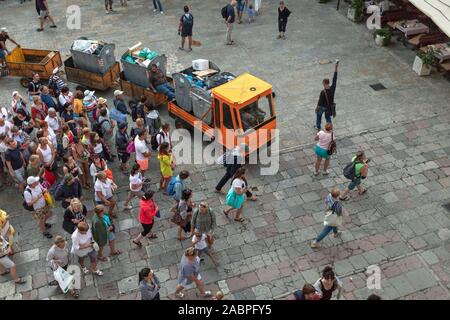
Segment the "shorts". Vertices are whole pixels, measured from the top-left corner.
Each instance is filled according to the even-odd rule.
[[[41,18],[45,18],[49,16],[49,11],[47,10],[41,10],[39,15]]]
[[[237,5],[236,7],[238,12],[243,12],[245,8],[245,1],[239,1],[238,0]]]
[[[323,158],[327,160],[330,159],[330,155],[328,154],[328,150],[322,148],[317,145],[315,147],[315,153],[317,157],[319,157]]]
[[[108,232],[107,238],[108,236],[108,241],[114,241],[116,239],[115,234],[114,232]]]
[[[203,255],[208,255],[209,251],[209,249],[210,248],[206,247],[205,248],[200,250],[198,249],[197,248],[198,254],[199,257]]]
[[[10,269],[14,267],[15,265],[15,263],[6,255],[0,258],[0,265],[1,265],[6,269]]]
[[[108,201],[115,200],[114,196],[113,196],[109,198],[107,198]],[[95,203],[96,201],[96,204],[103,204],[103,201],[99,200],[98,202],[96,199]]]
[[[0,59],[3,59],[1,60],[5,59],[6,55],[6,51],[2,49],[0,49]]]
[[[15,177],[15,181],[16,179],[18,183],[22,183],[25,182],[25,171],[23,167],[22,168],[15,170],[14,169]]]
[[[350,183],[348,187],[350,189],[348,190],[353,190],[353,189],[361,184],[361,177],[355,177]]]
[[[127,163],[130,157],[131,156],[127,153],[118,153],[118,158],[123,164]]]
[[[93,250],[88,253],[88,254],[81,257],[75,254],[78,258],[82,260],[87,256],[89,257],[91,264],[97,262],[97,254],[95,250]]]
[[[113,2],[113,0],[105,0],[105,6],[108,5],[112,6]]]
[[[136,160],[136,164],[137,162],[140,166],[140,170],[145,171],[148,169],[148,161],[149,163],[148,159],[144,159],[146,160]]]
[[[192,37],[193,31],[192,33],[193,28],[191,27],[187,27],[189,28],[182,28],[181,33],[181,37]]]
[[[33,214],[33,218],[39,221],[44,221],[46,217],[50,212],[50,210],[49,206],[46,205],[45,207],[36,210],[31,214]]]

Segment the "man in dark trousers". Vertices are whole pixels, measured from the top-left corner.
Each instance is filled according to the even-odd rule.
[[[321,91],[319,99],[317,106],[315,110],[317,116],[315,129],[316,128],[319,132],[321,129],[322,114],[325,113],[325,118],[328,124],[332,122],[331,117],[333,112],[332,107],[334,103],[334,98],[336,87],[339,61],[337,60],[335,64],[335,69],[333,79],[331,86],[330,85],[330,80],[327,78],[323,80],[323,85],[324,89]]]
[[[232,45],[235,43],[232,39],[232,35],[233,25],[235,21],[235,8],[237,4],[236,0],[231,0],[230,4],[227,5],[226,19],[225,20],[227,27],[226,40],[226,44],[228,45]]]
[[[224,165],[226,168],[226,172],[215,188],[215,193],[221,193],[221,190],[226,183],[233,177],[236,172],[245,162],[245,160],[242,154],[239,145],[230,152],[224,153]]]
[[[291,13],[290,11],[285,5],[284,1],[280,1],[278,11],[278,26],[279,32],[278,39],[285,39],[285,34],[288,18]]]

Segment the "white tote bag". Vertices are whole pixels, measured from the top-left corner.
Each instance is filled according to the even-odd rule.
[[[58,267],[53,273],[55,279],[58,283],[63,293],[66,293],[75,283],[75,281],[74,276],[69,273],[59,266]]]

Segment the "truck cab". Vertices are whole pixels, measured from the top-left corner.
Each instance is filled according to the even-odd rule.
[[[177,127],[193,128],[199,130],[205,135],[220,144],[226,149],[230,150],[237,146],[244,144],[248,147],[246,153],[248,155],[271,143],[276,127],[276,116],[274,98],[272,86],[268,83],[248,73],[243,74],[237,77],[227,72],[220,72],[219,68],[209,61],[209,69],[202,72],[196,72],[192,67],[173,75],[176,100],[168,103],[169,116],[176,119]]]

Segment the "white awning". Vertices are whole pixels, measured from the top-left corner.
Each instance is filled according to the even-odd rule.
[[[450,37],[450,0],[409,0],[410,4],[411,3],[427,16],[432,19],[435,24],[445,33]]]

